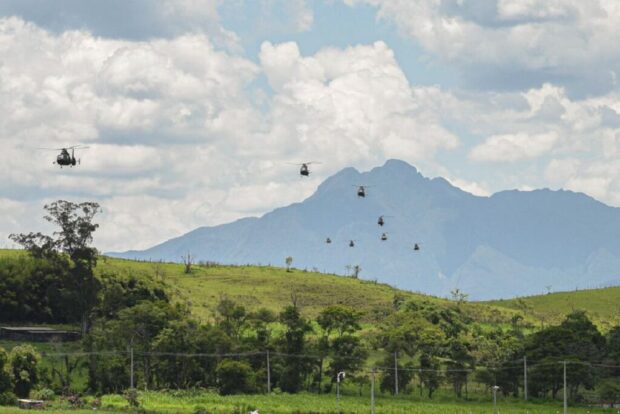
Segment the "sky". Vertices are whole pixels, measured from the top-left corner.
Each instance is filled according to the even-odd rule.
[[[44,205],[55,200],[96,201],[103,207],[94,244],[103,251],[146,248],[200,226],[219,225],[245,216],[257,216],[308,197],[324,179],[349,165],[364,171],[397,157],[415,166],[427,177],[441,176],[466,191],[485,196],[507,189],[561,188],[583,192],[611,206],[620,206],[620,43],[616,34],[620,23],[620,2],[614,0],[231,0],[1,0],[0,9],[0,247],[11,247],[10,233],[49,230],[42,218]],[[38,148],[59,148],[74,145],[90,147],[77,152],[79,167],[61,169],[53,163],[56,153]],[[295,163],[313,161],[311,178],[300,178]]]

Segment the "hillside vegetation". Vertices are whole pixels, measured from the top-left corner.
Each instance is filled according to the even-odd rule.
[[[341,304],[349,306],[363,313],[366,321],[374,321],[381,317],[393,307],[394,300],[411,300],[443,306],[454,306],[454,301],[401,290],[382,283],[349,277],[325,274],[295,269],[287,270],[275,267],[243,266],[193,266],[191,273],[185,274],[183,264],[150,262],[143,262],[112,258],[103,258],[96,269],[99,274],[111,273],[122,275],[141,275],[147,277],[153,277],[168,284],[178,299],[188,303],[196,316],[207,320],[213,317],[216,305],[222,297],[226,297],[251,310],[266,308],[276,312],[295,301],[302,310],[302,314],[309,318],[315,318],[322,309],[333,304]],[[463,303],[462,305],[478,322],[508,322],[516,310],[475,303]]]
[[[137,261],[106,257],[101,257],[95,270],[98,275],[112,275],[125,278],[130,276],[155,280],[165,283],[174,295],[175,300],[188,304],[193,314],[201,320],[208,321],[214,317],[216,305],[224,296],[241,304],[249,310],[264,308],[277,312],[295,300],[306,318],[315,318],[322,309],[333,304],[342,304],[350,306],[363,313],[365,322],[373,322],[389,311],[395,300],[411,300],[443,306],[455,306],[454,301],[402,290],[374,281],[294,269],[289,272],[282,268],[259,266],[193,265],[191,273],[185,274],[183,264]],[[620,287],[555,293],[512,299],[481,302],[465,302],[460,305],[478,323],[508,323],[513,316],[519,314],[530,324],[537,326],[558,324],[572,310],[585,310],[593,321],[605,331],[620,323]],[[14,258],[27,254],[21,250],[0,250],[0,258]]]
[[[609,287],[609,288],[553,293],[542,295],[503,300],[489,301],[484,303],[495,307],[516,310],[530,318],[536,320],[541,324],[557,324],[563,319],[565,315],[576,309],[586,310],[590,318],[605,330],[620,324],[620,287]]]

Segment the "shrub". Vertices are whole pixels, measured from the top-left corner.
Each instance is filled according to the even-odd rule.
[[[251,366],[244,362],[229,360],[224,360],[217,366],[216,370],[219,386],[219,393],[222,395],[227,395],[241,393],[251,393],[254,389],[254,378]]]
[[[33,399],[39,400],[50,401],[55,399],[55,392],[52,390],[48,388],[44,388],[37,390],[33,391],[32,395]]]
[[[17,398],[15,394],[10,391],[7,391],[3,393],[0,393],[0,406],[12,406],[16,405],[17,401]]]
[[[136,389],[132,388],[125,391],[124,396],[125,398],[128,402],[130,407],[135,408],[139,408],[140,404],[138,397],[138,393]]]
[[[38,352],[30,345],[22,345],[13,348],[9,355],[9,368],[14,385],[14,391],[17,396],[21,398],[26,398],[30,395],[30,390],[38,383],[38,373],[37,366],[40,359]]]
[[[5,366],[8,360],[8,355],[4,349],[0,347],[0,395],[12,389],[11,378],[9,374],[6,369],[5,371]]]
[[[207,409],[203,406],[195,406],[194,409],[193,413],[196,414],[208,414],[208,413]]]

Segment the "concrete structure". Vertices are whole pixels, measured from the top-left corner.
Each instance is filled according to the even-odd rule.
[[[52,342],[50,341],[65,342],[76,341],[80,339],[80,335],[78,332],[62,330],[57,330],[52,328],[40,327],[0,327],[0,339],[4,340],[36,342]]]

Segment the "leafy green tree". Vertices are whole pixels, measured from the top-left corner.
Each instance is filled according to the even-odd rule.
[[[360,322],[361,314],[352,308],[344,305],[331,305],[321,311],[317,318],[317,323],[321,327],[322,333],[318,340],[317,351],[319,358],[317,362],[318,371],[317,380],[319,387],[322,382],[324,360],[331,355],[332,359],[330,366],[330,374],[332,378],[332,384],[336,379],[336,374],[341,371],[349,372],[351,374],[360,369],[364,359],[367,357],[367,352],[358,337],[353,336],[354,333],[361,329]]]
[[[450,338],[447,346],[446,353],[448,359],[446,363],[446,379],[450,382],[457,397],[461,399],[463,388],[467,384],[469,372],[474,369],[474,358],[471,354],[470,349],[470,345],[463,335],[457,338]]]
[[[339,338],[348,333],[354,333],[360,329],[359,321],[360,323],[361,314],[355,310],[345,305],[330,305],[321,311],[317,318],[317,322],[321,327],[326,335],[328,336],[334,332]]]
[[[100,209],[98,203],[88,202],[78,204],[62,200],[44,206],[48,214],[43,218],[59,227],[59,231],[54,232],[54,237],[40,233],[12,234],[8,237],[29,251],[33,257],[46,259],[56,263],[67,269],[67,279],[63,285],[65,289],[61,292],[64,302],[72,306],[66,310],[77,315],[81,321],[82,333],[86,334],[90,329],[93,315],[92,310],[96,306],[100,284],[93,271],[97,261],[97,250],[90,246],[94,231],[98,228],[98,224],[93,223],[93,219]]]
[[[532,395],[544,396],[549,391],[554,399],[563,386],[562,379],[562,361],[599,361],[603,355],[605,346],[605,339],[583,311],[574,311],[558,326],[550,326],[535,333],[527,338],[525,350],[528,360],[539,362],[531,366],[531,373],[528,384]],[[570,400],[574,400],[577,396],[580,386],[589,389],[593,389],[596,380],[593,370],[582,364],[570,364],[567,373],[567,382]]]
[[[13,381],[15,394],[21,398],[28,398],[31,389],[36,386],[39,380],[38,373],[38,364],[40,360],[40,356],[31,345],[21,345],[13,348],[9,355],[9,370]]]
[[[421,371],[419,372],[420,386],[426,388],[428,397],[431,400],[435,391],[440,387],[442,379],[441,372],[439,371],[440,367],[439,360],[435,357],[425,353],[420,356],[420,365]]]
[[[232,360],[224,360],[217,365],[217,374],[219,386],[219,393],[223,395],[227,395],[245,393],[250,393],[255,391],[255,387],[254,376],[251,368],[248,363]]]
[[[132,307],[123,309],[117,313],[117,318],[109,321],[102,321],[86,339],[88,348],[115,350],[126,352],[130,347],[134,349],[136,356],[135,361],[136,371],[141,370],[141,380],[146,387],[152,387],[154,378],[153,371],[153,356],[149,353],[153,352],[154,341],[161,331],[173,321],[181,320],[187,317],[189,311],[178,306],[174,306],[164,301],[143,301]],[[126,369],[129,365],[126,357],[115,359],[105,356],[104,358],[98,357],[91,362],[89,373],[89,385],[92,390],[105,390],[109,388],[115,389],[114,381],[122,378],[124,383],[128,384],[128,377]]]
[[[403,392],[414,377],[414,365],[411,361],[403,365],[399,361],[398,366],[398,376],[399,392]],[[388,392],[391,394],[395,394],[395,378],[396,370],[390,369],[384,372],[381,378],[380,387],[381,392]],[[389,355],[382,361],[383,366],[390,367],[390,368],[394,366],[394,357]]]
[[[290,269],[293,262],[293,258],[290,256],[289,256],[285,258],[286,270],[288,272],[290,272]]]
[[[216,308],[218,324],[230,337],[239,340],[244,328],[248,325],[246,323],[249,315],[244,306],[235,303],[233,300],[223,297],[218,304]]]
[[[608,332],[606,337],[605,354],[605,358],[607,365],[617,366],[614,368],[610,368],[606,370],[606,376],[608,376],[620,378],[620,368],[617,367],[620,366],[620,326],[616,326]]]
[[[609,378],[602,381],[598,386],[598,394],[600,399],[604,402],[610,404],[612,408],[616,405],[620,403],[620,379],[616,378]]]
[[[281,372],[279,381],[280,387],[284,392],[296,393],[301,389],[303,379],[309,370],[309,363],[298,356],[303,354],[306,346],[306,334],[312,331],[312,328],[308,321],[301,316],[299,310],[296,306],[288,305],[280,314],[280,321],[286,328],[280,347],[283,353],[291,355],[284,358],[284,365]]]
[[[196,321],[188,319],[172,320],[153,340],[152,348],[157,353],[161,353],[153,367],[154,376],[158,385],[167,388],[187,389],[193,387],[207,387],[216,385],[216,379],[213,375],[216,369],[216,360],[212,358],[207,358],[173,355],[182,351],[183,353],[194,354],[202,353],[219,354],[230,352],[233,345],[232,340],[217,326],[200,326]]]

